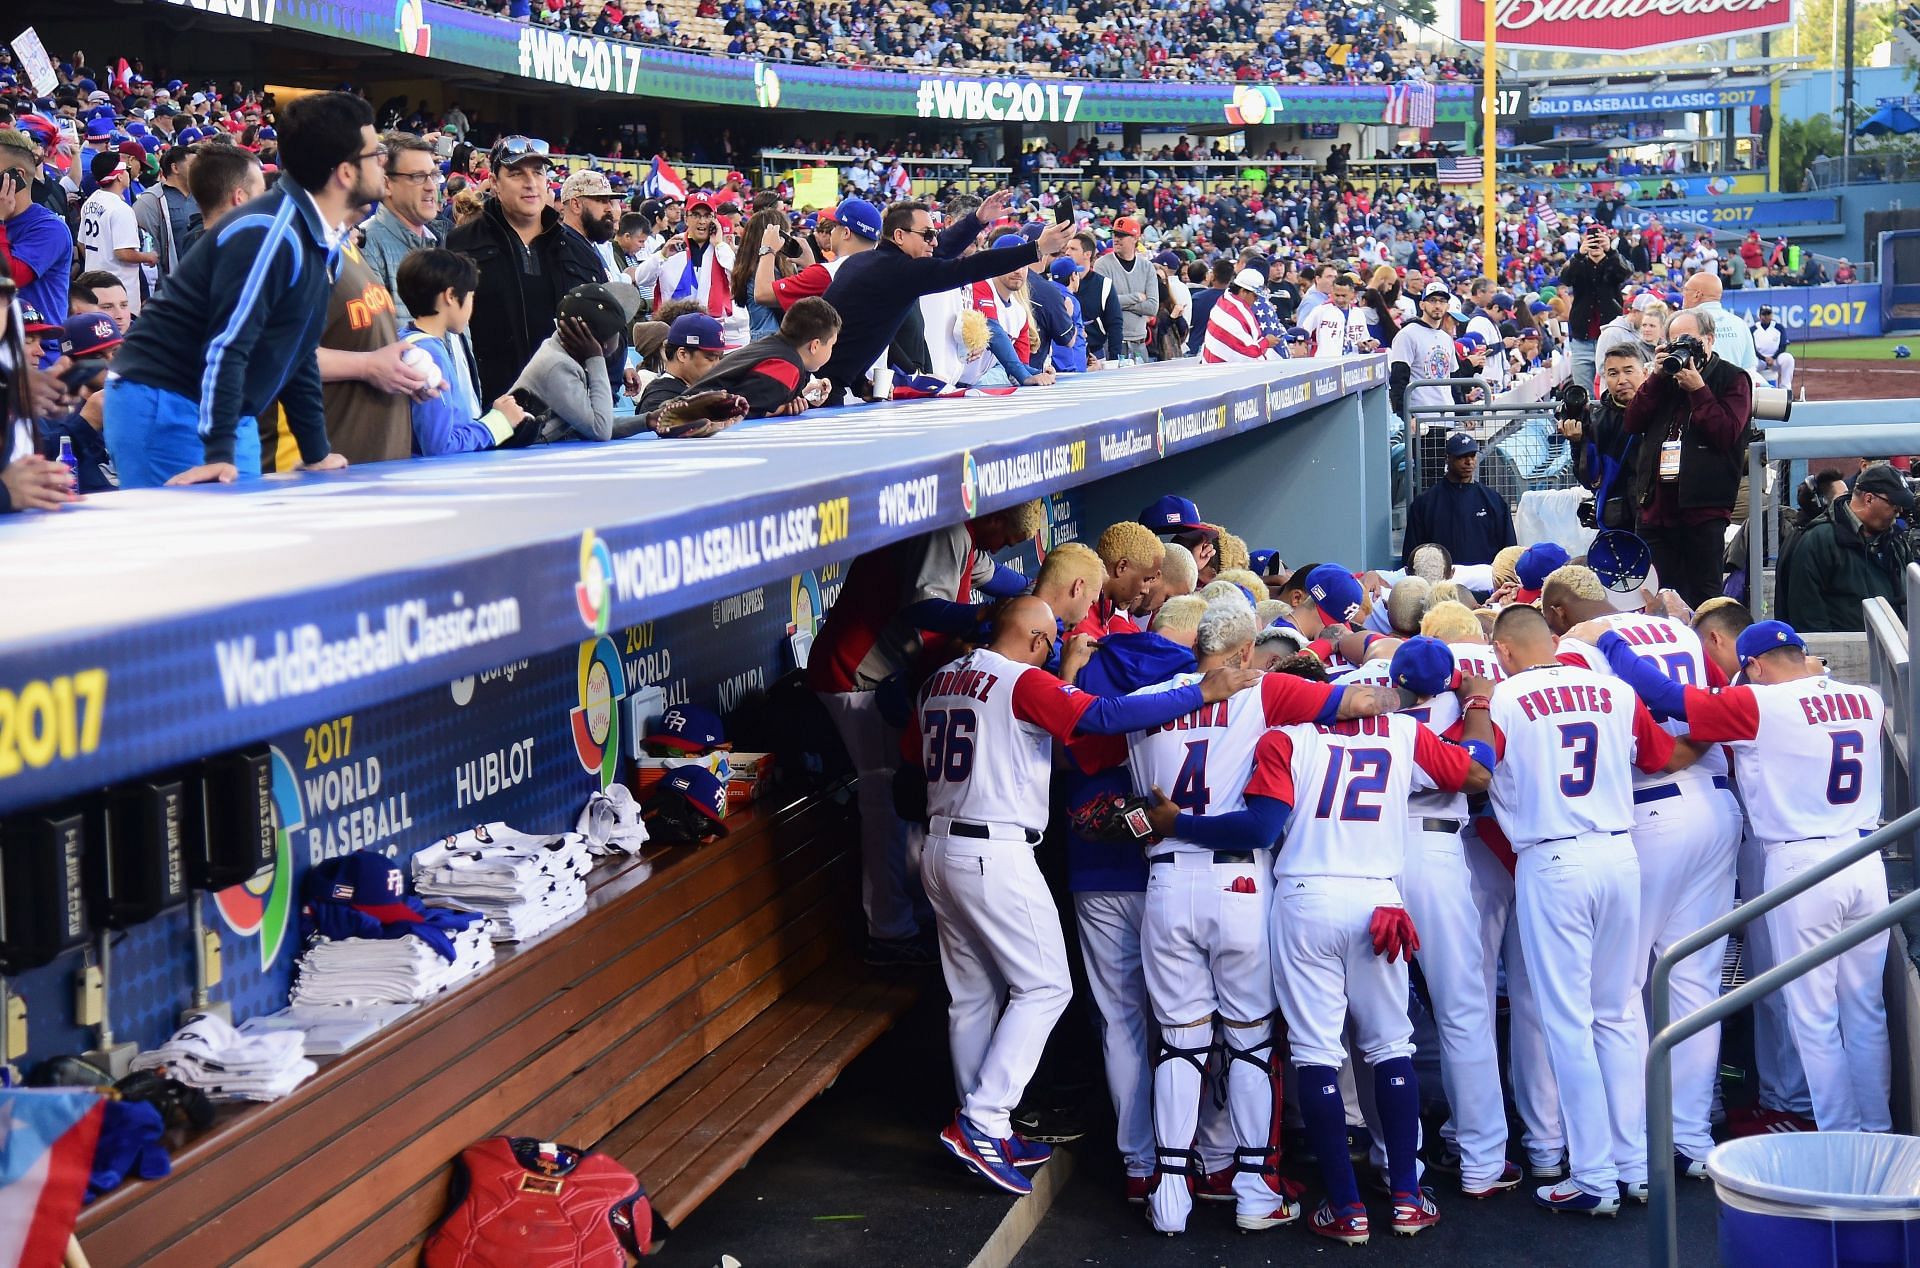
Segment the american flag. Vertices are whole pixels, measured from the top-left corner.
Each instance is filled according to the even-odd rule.
[[[1481,183],[1484,176],[1482,160],[1478,155],[1463,156],[1442,156],[1437,161],[1439,183],[1445,185],[1451,184],[1468,185]]]
[[[1560,213],[1549,203],[1543,201],[1536,206],[1535,214],[1542,236],[1553,235],[1558,229],[1561,219]]]

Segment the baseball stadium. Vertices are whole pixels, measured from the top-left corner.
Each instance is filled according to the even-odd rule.
[[[0,69],[0,1268],[1036,1267],[1290,1264],[1320,1254],[1425,1266],[1920,1267],[1920,676],[1920,6],[1867,0],[77,0],[14,7]]]

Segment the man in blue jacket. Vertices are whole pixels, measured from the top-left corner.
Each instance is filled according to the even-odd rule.
[[[368,103],[347,93],[325,93],[299,99],[282,112],[278,127],[282,173],[274,189],[223,219],[211,238],[181,260],[164,292],[148,305],[121,350],[105,402],[105,434],[124,488],[231,481],[261,474],[258,414],[278,400],[307,470],[345,467],[327,441],[316,350],[326,320],[334,254],[360,209],[379,198],[383,157]]]

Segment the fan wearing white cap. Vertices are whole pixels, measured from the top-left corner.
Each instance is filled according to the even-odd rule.
[[[139,314],[141,294],[141,266],[158,264],[157,253],[141,250],[138,223],[124,193],[134,179],[123,156],[114,150],[94,155],[90,171],[96,187],[83,206],[76,241],[85,253],[85,270],[105,270],[121,280],[128,294],[130,313]],[[57,321],[63,314],[54,313],[49,315]]]
[[[1253,297],[1264,291],[1264,279],[1258,270],[1247,267],[1239,272],[1211,309],[1200,350],[1200,361],[1208,364],[1275,359],[1270,339],[1262,333],[1253,309]]]

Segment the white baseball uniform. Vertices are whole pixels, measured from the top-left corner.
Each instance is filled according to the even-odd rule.
[[[1496,686],[1491,717],[1503,752],[1490,789],[1496,819],[1517,853],[1516,880],[1521,935],[1558,1088],[1573,1183],[1586,1193],[1614,1199],[1618,1182],[1641,1183],[1647,1178],[1643,1088],[1646,1030],[1636,986],[1639,912],[1638,862],[1629,836],[1634,820],[1630,770],[1661,770],[1674,744],[1624,683],[1586,669],[1558,664],[1527,669]]]
[[[1782,389],[1791,389],[1796,361],[1792,353],[1783,349],[1787,341],[1784,329],[1776,322],[1763,325],[1757,322],[1750,329],[1756,355],[1761,358],[1774,358],[1775,385]]]
[[[1276,1205],[1277,1104],[1280,1088],[1272,1058],[1274,1001],[1267,934],[1271,850],[1219,851],[1175,837],[1153,845],[1142,933],[1143,964],[1161,1040],[1154,1071],[1154,1118],[1159,1174],[1147,1202],[1154,1227],[1164,1232],[1183,1230],[1192,1205],[1186,1176],[1198,1167],[1193,1148],[1206,1059],[1215,1044],[1216,1017],[1226,1066],[1229,1111],[1238,1145],[1234,1189],[1238,1214],[1265,1217]],[[1271,796],[1289,788],[1270,727],[1318,718],[1338,707],[1335,689],[1288,676],[1266,675],[1258,685],[1163,726],[1127,736],[1127,762],[1136,792],[1145,797],[1157,785],[1189,814],[1216,817],[1244,810],[1246,795]],[[1198,675],[1183,675],[1135,695],[1155,693],[1199,681]]]
[[[1371,336],[1363,308],[1357,304],[1345,310],[1328,301],[1315,308],[1308,320],[1308,329],[1313,341],[1313,356],[1320,358],[1339,358],[1355,353]]]
[[[1872,688],[1816,677],[1685,694],[1692,738],[1730,744],[1752,831],[1766,849],[1765,886],[1784,883],[1874,830],[1881,806],[1883,701]],[[1882,985],[1888,941],[1876,937],[1782,988],[1793,1036],[1806,1075],[1816,1122],[1823,1131],[1889,1131],[1890,1059]],[[1765,920],[1775,952],[1782,961],[1821,944],[1882,910],[1888,902],[1884,864],[1875,853],[1768,913]]]
[[[1501,1177],[1506,1162],[1507,1122],[1499,1072],[1494,1000],[1488,988],[1490,972],[1461,832],[1469,815],[1464,793],[1435,791],[1414,792],[1407,804],[1409,838],[1399,888],[1421,938],[1419,958],[1431,1001],[1440,1044],[1441,1074],[1452,1116],[1442,1134],[1459,1150],[1463,1188],[1477,1189]],[[1458,697],[1444,693],[1401,712],[1443,736],[1461,719]],[[1455,646],[1455,664],[1472,663],[1467,672],[1479,674],[1482,661],[1493,661],[1489,647]],[[1348,680],[1391,685],[1388,661],[1376,659]]]
[[[1715,748],[1686,770],[1674,775],[1635,773],[1633,843],[1639,862],[1641,902],[1637,989],[1643,989],[1653,961],[1675,943],[1734,909],[1737,858],[1742,824],[1739,807],[1730,790],[1724,752]],[[1720,1027],[1716,1024],[1682,1044],[1673,1054],[1674,1146],[1693,1160],[1703,1161],[1714,1146],[1710,1118],[1720,1062]],[[1697,634],[1689,626],[1661,615],[1623,612],[1600,621],[1671,679],[1686,685],[1717,686],[1723,677],[1707,658]],[[1689,957],[1672,973],[1672,1021],[1700,1010],[1719,996],[1726,946],[1723,938]],[[1562,639],[1559,659],[1612,675],[1606,656],[1577,640]],[[1671,722],[1664,727],[1672,734],[1686,734],[1683,723]]]

